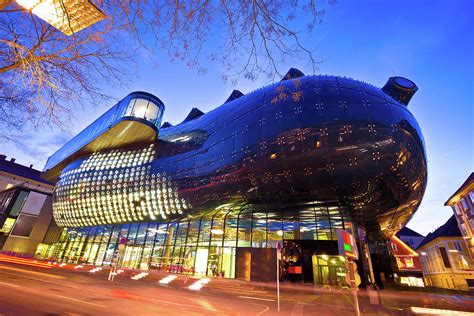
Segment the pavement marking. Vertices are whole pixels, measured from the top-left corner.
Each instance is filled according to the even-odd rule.
[[[13,284],[2,282],[0,282],[0,284],[14,287],[19,287],[21,286]]]
[[[276,300],[272,299],[262,298],[255,297],[241,296],[237,296],[240,298],[250,299],[257,300],[268,301],[272,301],[272,302]]]
[[[107,308],[107,306],[98,304],[85,301],[69,297],[60,295],[52,295],[58,297],[70,300],[80,302],[86,304],[87,304],[104,308]]]
[[[28,274],[46,277],[57,279],[64,279],[65,277],[51,274],[33,271],[28,270],[24,269],[20,269],[11,267],[3,266],[0,265],[0,269],[9,270],[18,272],[18,271],[23,273]]]
[[[140,299],[146,301],[161,303],[166,304],[179,306],[183,307],[187,307],[196,309],[200,309],[216,313],[224,313],[221,311],[213,309],[209,309],[205,307],[189,305],[185,304],[175,303],[174,302],[158,300],[145,297],[141,296],[133,295],[127,295],[127,298],[134,299]]]
[[[268,306],[263,305],[266,307],[263,311],[262,311],[255,315],[258,316],[259,316],[263,314],[269,310],[271,308]]]
[[[294,305],[293,306],[290,316],[298,316],[303,315],[303,311],[304,305],[299,303],[298,303]]]

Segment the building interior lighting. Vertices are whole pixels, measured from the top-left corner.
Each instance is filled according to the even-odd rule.
[[[90,1],[88,0],[15,0],[19,5],[28,10],[63,33],[69,36],[80,31],[81,30],[90,26],[105,18],[105,14]]]
[[[416,314],[431,315],[443,315],[448,316],[452,315],[461,316],[466,316],[470,315],[472,316],[472,312],[467,312],[451,310],[437,309],[433,308],[415,307],[411,307],[411,311]]]

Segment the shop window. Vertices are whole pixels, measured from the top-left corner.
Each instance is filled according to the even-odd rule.
[[[4,233],[6,234],[10,233],[11,230],[16,220],[17,219],[11,218],[7,218],[4,223],[3,227],[0,229],[0,233]]]

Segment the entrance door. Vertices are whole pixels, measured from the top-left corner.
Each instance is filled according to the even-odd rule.
[[[320,285],[341,286],[344,284],[345,276],[345,259],[339,256],[313,255],[312,258],[313,265],[313,269],[314,283]]]
[[[134,269],[138,268],[140,262],[141,248],[142,247],[130,246],[126,246],[121,266],[125,268],[129,268]]]

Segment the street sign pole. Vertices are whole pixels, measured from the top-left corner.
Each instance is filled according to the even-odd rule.
[[[357,316],[360,316],[360,310],[357,289],[358,291],[358,286],[356,282],[356,264],[352,259],[348,258],[348,262],[350,277],[350,285],[351,291],[354,297],[354,304]]]
[[[121,252],[119,248],[117,255],[117,257],[114,267],[114,272],[112,276],[112,280],[111,281],[113,282],[115,277],[117,274],[118,265],[120,261],[121,257]]]
[[[358,299],[358,287],[360,284],[360,276],[356,280],[357,272],[357,266],[354,260],[358,260],[359,256],[357,245],[355,240],[353,236],[348,232],[342,229],[337,229],[338,244],[339,254],[347,259],[348,279],[346,276],[346,282],[349,283],[352,294],[354,297],[354,306],[356,311],[356,315],[360,316],[360,311]]]
[[[280,268],[281,252],[281,246],[280,242],[278,242],[276,252],[277,250],[276,263],[276,271],[277,289],[277,304],[278,312],[280,312],[280,291],[279,272]]]
[[[108,280],[113,282],[114,280],[114,278],[117,273],[117,271],[120,259],[121,259],[121,255],[124,249],[127,242],[127,239],[124,237],[120,235],[118,248],[117,251],[117,255],[115,261],[115,262],[111,267],[109,274]]]

